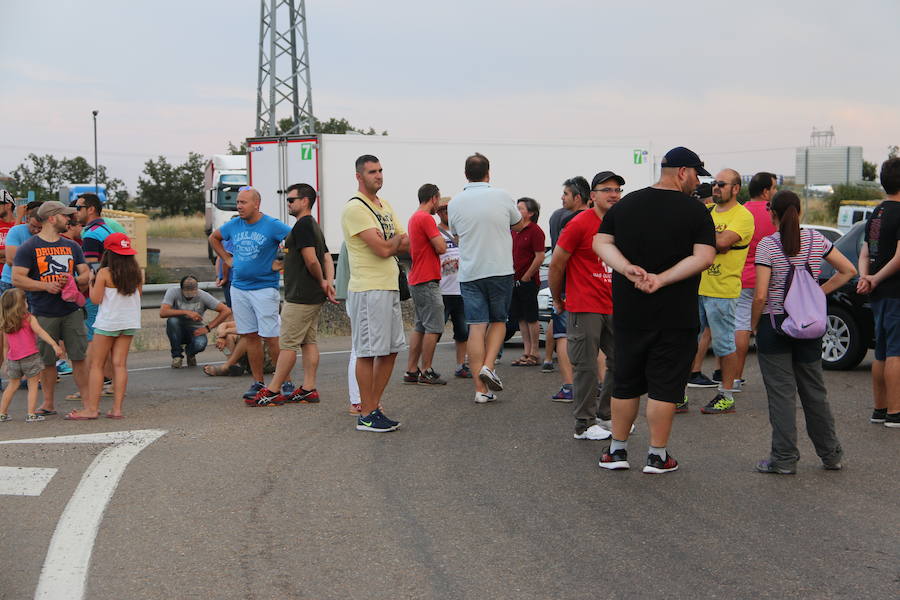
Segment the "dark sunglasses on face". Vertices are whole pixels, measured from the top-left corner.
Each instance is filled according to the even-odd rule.
[[[286,197],[286,200],[287,204],[291,204],[294,201],[300,199],[300,197],[296,196],[294,197]]]
[[[711,182],[711,186],[716,186],[720,188],[724,188],[727,185],[734,185],[736,184],[726,182],[724,181],[715,181]]]

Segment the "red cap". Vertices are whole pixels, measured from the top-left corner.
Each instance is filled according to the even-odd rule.
[[[104,249],[120,255],[135,255],[138,253],[132,247],[131,239],[124,233],[115,232],[106,237],[104,241]]]

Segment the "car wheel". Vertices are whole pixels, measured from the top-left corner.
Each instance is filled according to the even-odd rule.
[[[822,343],[822,360],[823,368],[831,370],[846,370],[854,368],[861,362],[867,351],[867,347],[862,338],[860,327],[850,312],[839,306],[828,306],[828,324]]]

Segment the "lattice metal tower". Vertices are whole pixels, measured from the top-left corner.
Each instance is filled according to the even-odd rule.
[[[833,126],[830,126],[830,128],[826,130],[819,130],[815,127],[813,127],[810,137],[810,147],[832,147],[834,143],[835,135]]]
[[[290,116],[294,124],[290,130],[280,133],[315,133],[310,74],[305,0],[261,0],[256,136],[278,135],[278,122],[277,109],[288,103],[291,114],[283,114],[282,118]]]

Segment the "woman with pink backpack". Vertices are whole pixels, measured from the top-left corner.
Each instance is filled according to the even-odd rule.
[[[759,241],[755,258],[757,282],[752,309],[752,326],[756,336],[758,362],[767,393],[772,436],[770,457],[757,463],[756,470],[763,473],[794,474],[799,456],[796,426],[796,396],[800,397],[809,436],[825,470],[840,470],[843,451],[836,435],[821,366],[822,338],[827,323],[826,295],[849,281],[856,273],[854,266],[818,231],[800,229],[800,199],[794,192],[783,190],[773,196],[769,209],[777,232]],[[834,275],[820,286],[818,280],[824,260],[836,269]]]

